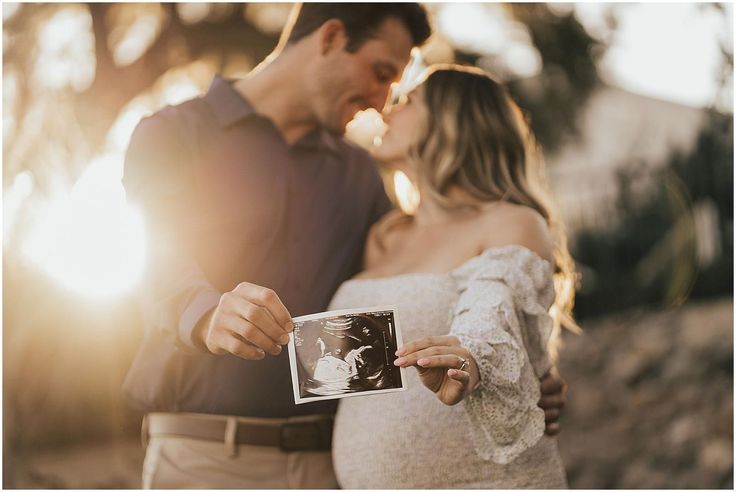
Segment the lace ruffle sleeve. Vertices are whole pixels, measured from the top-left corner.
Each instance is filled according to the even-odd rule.
[[[471,353],[478,364],[480,375],[479,386],[465,398],[463,404],[473,429],[472,440],[479,455],[484,459],[503,464],[508,463],[532,446],[542,437],[544,430],[544,413],[537,405],[540,396],[539,379],[550,367],[547,346],[553,323],[547,311],[554,297],[552,265],[529,250],[519,246],[490,249],[455,272],[460,294],[454,310],[451,331]]]

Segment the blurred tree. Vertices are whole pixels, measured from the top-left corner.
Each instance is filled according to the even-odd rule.
[[[538,141],[547,152],[554,152],[570,137],[576,136],[578,132],[578,115],[593,92],[600,82],[596,65],[607,47],[607,40],[596,39],[588,33],[575,16],[574,9],[555,10],[546,4],[524,3],[512,3],[504,5],[514,19],[526,26],[533,45],[539,53],[542,65],[541,72],[536,76],[506,81],[511,93],[523,109],[530,115],[531,125]],[[455,55],[458,62],[484,66],[495,74],[503,70],[494,68],[493,61],[484,64],[480,54],[456,49]],[[615,20],[612,16],[608,19],[611,29],[615,29]]]
[[[6,179],[24,169],[32,169],[42,176],[49,167],[47,159],[38,157],[49,147],[65,148],[70,158],[65,161],[77,174],[90,157],[100,151],[109,130],[123,108],[136,96],[150,89],[159,78],[170,70],[204,58],[215,61],[215,70],[222,70],[232,55],[245,56],[254,61],[261,61],[277,43],[277,34],[261,30],[248,14],[248,4],[219,4],[196,6],[185,4],[125,4],[92,3],[71,6],[67,4],[20,4],[15,12],[4,18],[3,72],[6,81],[12,81],[13,101],[8,110],[13,129],[5,129],[4,155]],[[51,53],[66,63],[76,64],[77,70],[90,71],[92,76],[86,81],[73,80],[65,84],[53,83],[56,67],[44,52],[53,51],[54,35],[60,38],[58,30],[80,29],[62,52]],[[85,57],[74,50],[90,32],[92,57]],[[39,126],[43,129],[44,142],[38,142]],[[81,23],[63,16],[73,12]],[[46,32],[53,20],[56,31]],[[51,123],[55,116],[58,124]]]
[[[4,17],[4,78],[12,87],[12,102],[6,110],[12,123],[4,129],[5,143],[3,153],[6,179],[25,169],[31,169],[41,181],[49,166],[49,154],[54,147],[65,156],[63,167],[75,177],[103,145],[105,138],[120,112],[133,98],[150,89],[167,71],[200,60],[214,61],[214,70],[221,71],[232,57],[247,57],[254,66],[276,45],[278,31],[285,20],[288,5],[272,6],[240,4],[91,4],[21,4]],[[532,114],[532,126],[545,149],[554,150],[566,135],[575,133],[577,113],[599,80],[594,64],[603,52],[604,44],[588,35],[572,12],[559,13],[542,4],[509,4],[507,8],[515,18],[526,25],[543,62],[542,74],[531,79],[511,82],[511,89],[524,108]],[[49,51],[46,27],[65,13],[73,10],[83,22],[67,25],[66,30],[83,28],[75,42],[90,34],[90,57],[76,56],[77,72],[90,73],[89,77],[76,77],[66,84],[53,84],[55,66],[49,63],[44,51]],[[57,56],[69,58],[76,54],[70,42]],[[457,52],[459,60],[477,61],[477,55]],[[44,134],[45,141],[41,146],[35,137]]]
[[[720,44],[721,60],[718,78],[720,88],[690,153],[675,152],[659,170],[648,176],[644,165],[625,168],[618,176],[617,223],[610,231],[581,231],[574,240],[573,254],[586,271],[576,302],[576,316],[581,319],[636,307],[682,304],[687,298],[699,299],[733,294],[733,189],[734,135],[732,106],[725,114],[717,110],[719,99],[732,100],[733,60],[733,45],[730,39],[721,39]],[[703,4],[699,8],[715,10],[722,15],[725,22],[731,22],[722,4]],[[633,185],[643,180],[650,184],[635,192]]]
[[[618,223],[609,231],[582,231],[575,237],[573,252],[574,258],[588,270],[583,279],[583,287],[576,299],[576,315],[581,318],[614,312],[638,306],[680,305],[687,297],[700,298],[732,294],[733,287],[733,116],[711,111],[692,151],[687,154],[675,153],[659,171],[647,176],[644,166],[627,168],[619,174],[619,195],[617,201]],[[635,190],[632,183],[648,182],[644,188]]]
[[[577,116],[600,81],[596,67],[607,46],[603,41],[595,39],[587,32],[574,15],[574,11],[554,13],[547,4],[527,4],[516,3],[508,5],[514,16],[528,27],[534,45],[542,58],[542,72],[535,78],[515,81],[508,85],[522,107],[531,114],[531,125],[540,143],[546,151],[553,152],[561,146],[567,137],[577,135],[578,125]]]

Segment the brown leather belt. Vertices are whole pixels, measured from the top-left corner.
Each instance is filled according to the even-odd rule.
[[[277,447],[284,451],[326,451],[331,449],[333,415],[321,415],[301,417],[293,417],[286,419],[272,419],[185,413],[150,413],[143,419],[142,436],[145,447],[149,436],[182,437],[222,442],[233,445],[248,445]]]

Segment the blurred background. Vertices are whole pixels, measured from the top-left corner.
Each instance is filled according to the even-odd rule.
[[[570,236],[571,249],[582,274],[575,311],[585,333],[565,336],[560,368],[571,387],[559,442],[572,488],[733,488],[733,6],[729,4],[454,4],[428,3],[437,32],[416,58],[427,63],[456,61],[484,67],[506,82],[529,118],[546,155],[550,183]],[[143,115],[202,93],[216,72],[231,77],[243,76],[272,50],[291,4],[21,4],[3,3],[3,488],[138,488],[143,453],[139,439],[140,416],[126,407],[119,389],[142,334],[132,297],[145,264],[146,236],[139,212],[127,204],[121,183],[123,154],[133,128]],[[364,115],[350,126],[350,138],[365,142],[375,116]],[[386,183],[406,199],[401,180],[388,175]]]

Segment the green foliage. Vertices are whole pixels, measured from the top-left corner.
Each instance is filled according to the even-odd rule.
[[[526,26],[532,41],[542,60],[542,71],[534,77],[505,81],[512,96],[529,117],[532,129],[538,142],[546,152],[552,152],[560,148],[568,138],[578,136],[578,116],[588,99],[600,82],[596,66],[597,62],[607,48],[607,44],[590,36],[571,11],[565,14],[559,14],[552,11],[544,4],[506,4],[512,16]],[[482,65],[494,73],[493,62],[483,63],[479,54],[460,50],[455,48],[455,59],[460,64]]]
[[[512,14],[527,26],[533,42],[542,59],[542,73],[532,80],[522,80],[509,83],[509,89],[522,108],[531,115],[531,126],[540,144],[548,152],[558,149],[568,137],[578,135],[578,115],[599,82],[596,64],[606,47],[604,43],[590,36],[576,18],[572,12],[562,15],[551,12],[547,6],[542,4],[511,4]]]

